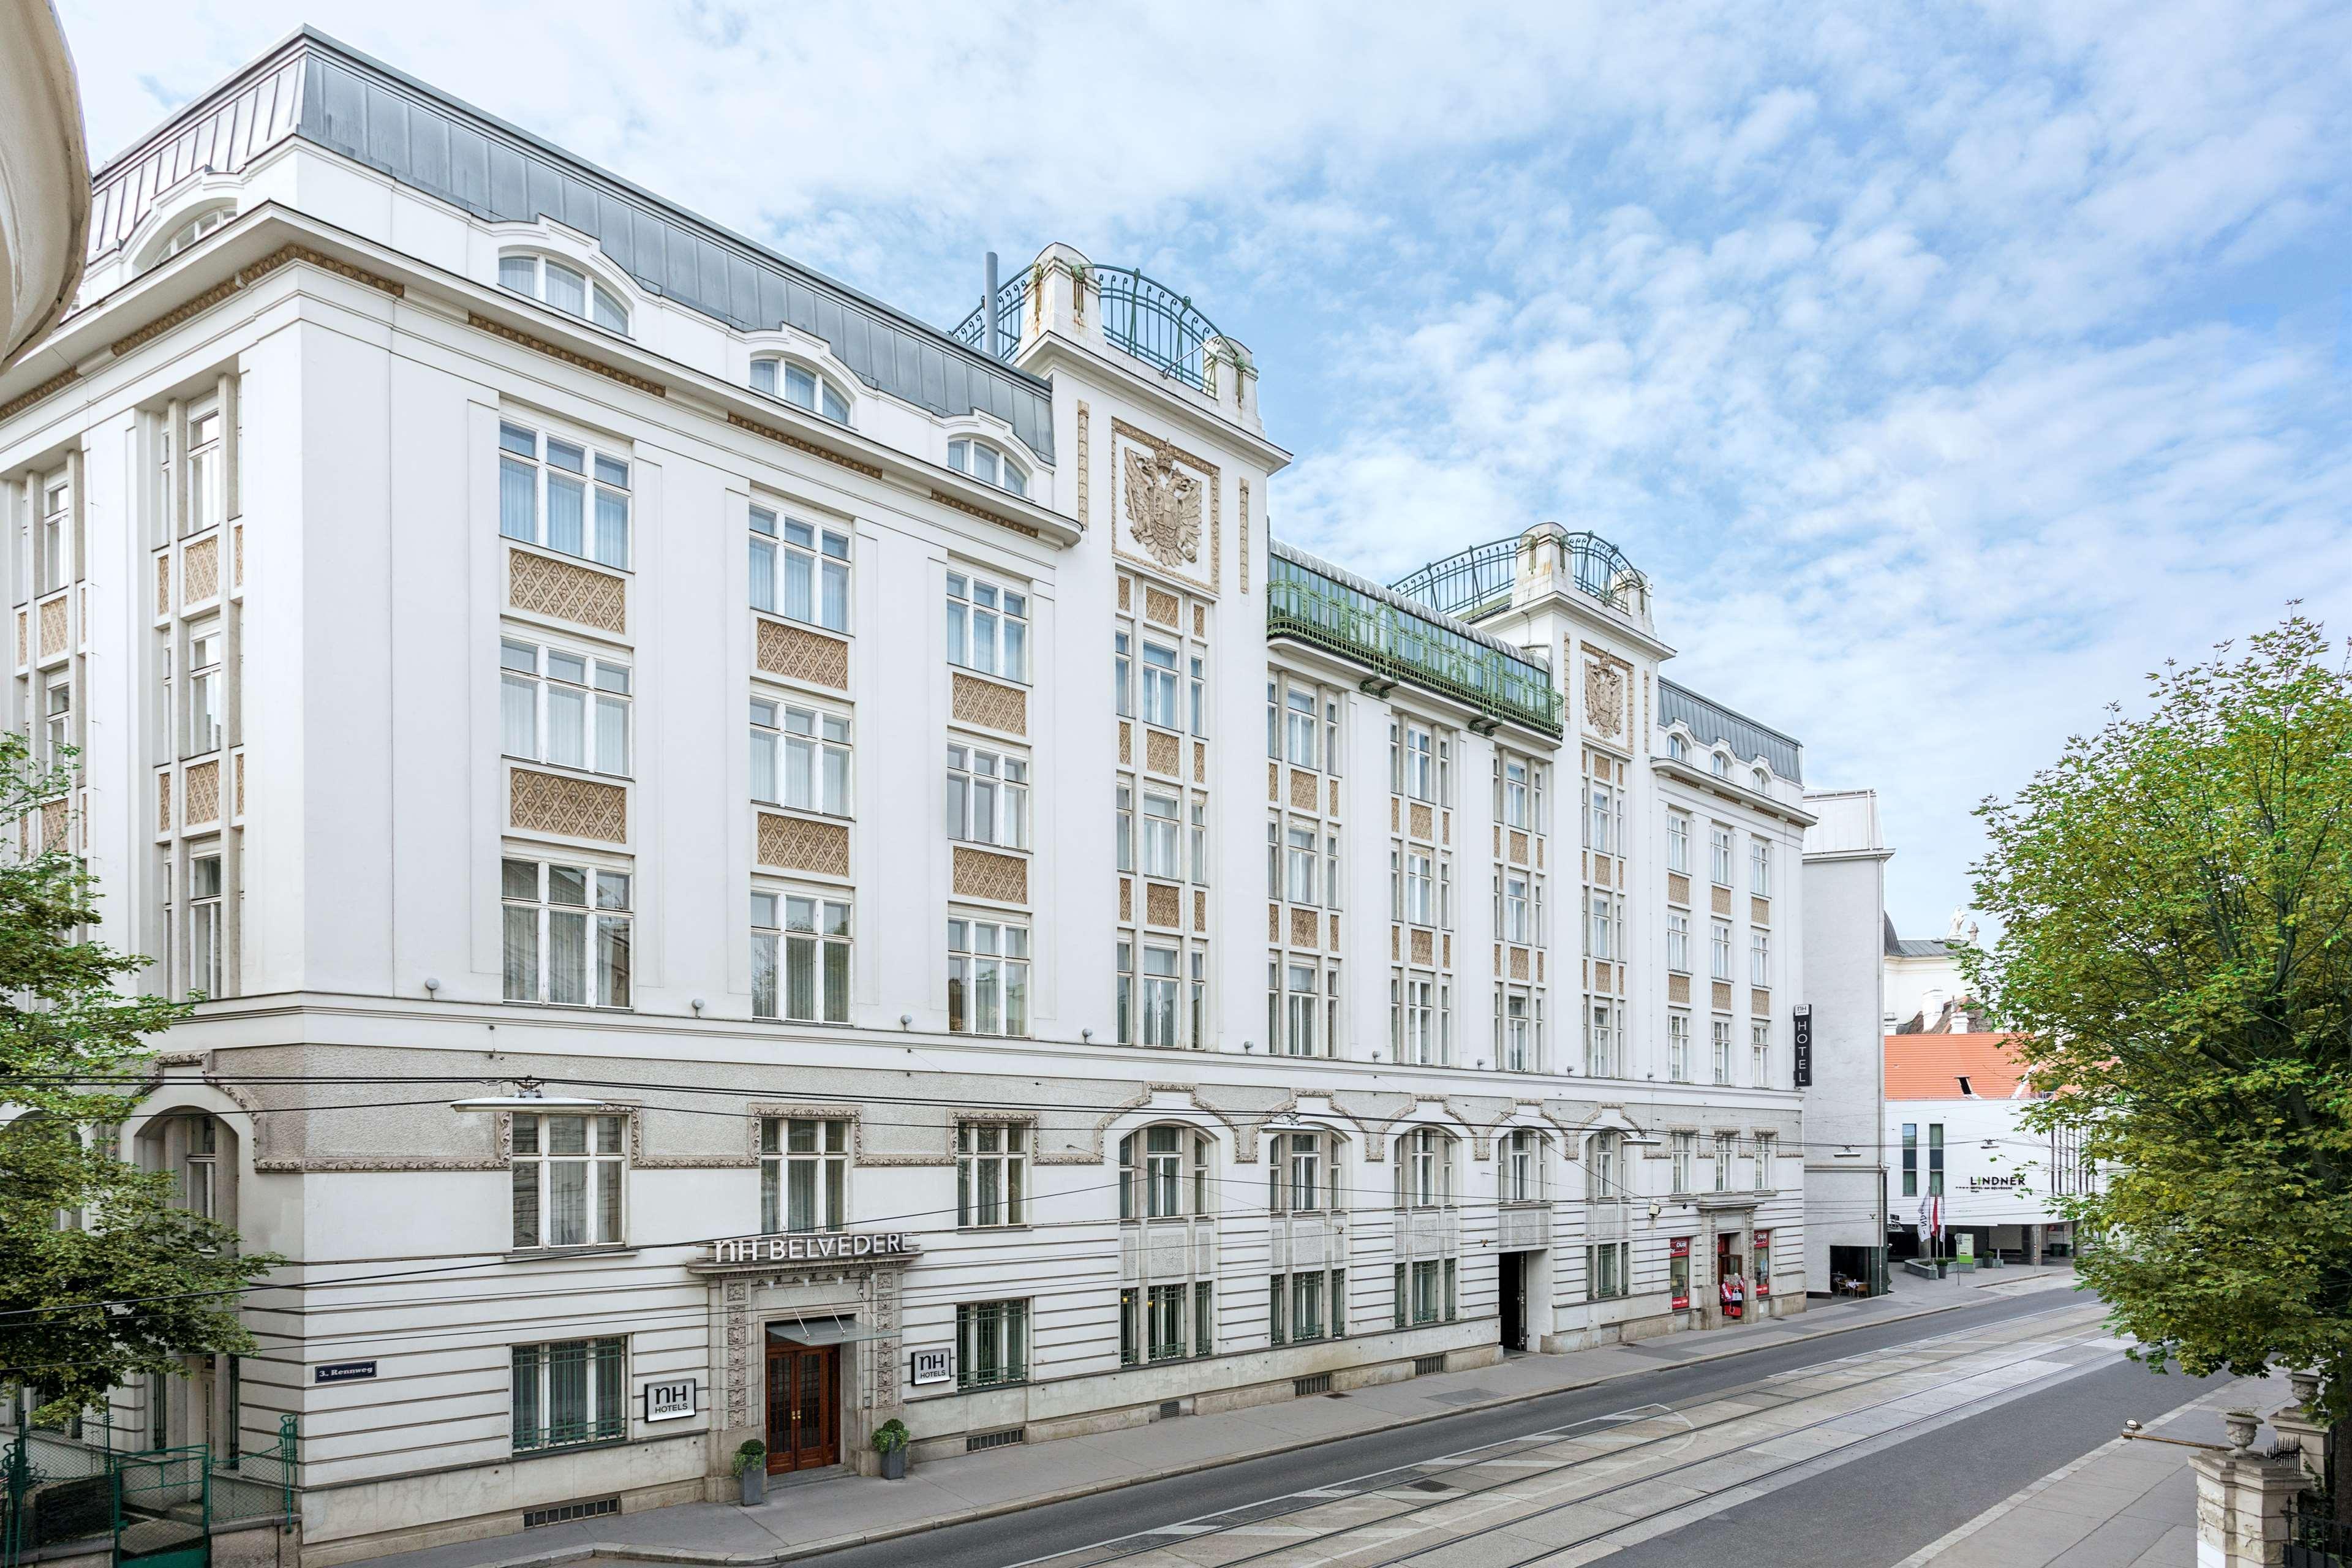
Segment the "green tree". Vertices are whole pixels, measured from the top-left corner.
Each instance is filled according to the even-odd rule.
[[[171,1175],[142,1172],[114,1156],[115,1131],[137,1103],[130,1089],[148,1068],[149,1039],[185,1016],[186,1005],[129,994],[124,985],[148,963],[81,936],[98,920],[96,879],[68,848],[70,775],[37,763],[23,735],[0,733],[0,1397],[13,1402],[21,1387],[52,1415],[101,1405],[109,1390],[143,1373],[183,1374],[183,1355],[248,1352],[253,1346],[236,1312],[236,1293],[278,1264],[276,1257],[240,1253],[235,1230],[175,1206]]]
[[[2074,1128],[2104,1170],[2104,1188],[2063,1205],[2095,1240],[2079,1269],[2155,1365],[2250,1374],[2270,1367],[2317,1369],[2341,1457],[2352,1412],[2352,667],[2336,656],[2319,626],[2296,615],[2239,648],[2224,643],[2209,662],[2153,674],[2145,716],[2112,715],[2095,735],[2078,736],[2014,798],[1980,806],[1990,849],[1975,869],[1977,906],[2001,922],[1999,942],[1966,963],[2042,1092],[2025,1115],[2034,1129]],[[2337,1510],[2352,1509],[2338,1458]]]

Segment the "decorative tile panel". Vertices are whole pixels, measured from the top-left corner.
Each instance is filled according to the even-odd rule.
[[[1206,638],[1205,606],[1195,604],[1193,607],[1193,620],[1192,634],[1197,638]]]
[[[1509,836],[1509,859],[1514,864],[1525,866],[1529,859],[1529,839],[1528,834],[1519,830],[1513,830]]]
[[[1526,982],[1529,975],[1529,954],[1526,948],[1515,946],[1510,949],[1509,975],[1513,981]]]
[[[1411,933],[1411,962],[1417,965],[1427,967],[1435,964],[1433,934],[1426,929],[1413,929]]]
[[[245,813],[245,801],[246,757],[244,752],[238,752],[234,758],[234,815],[241,819]]]
[[[1180,602],[1176,595],[1156,586],[1146,584],[1144,618],[1154,623],[1174,628],[1178,626]]]
[[[764,672],[845,691],[848,688],[848,647],[845,642],[777,621],[762,619],[756,623],[755,665]]]
[[[1314,774],[1293,769],[1289,775],[1289,804],[1295,809],[1310,812],[1317,811],[1320,799],[1319,782]]]
[[[1133,920],[1133,885],[1130,879],[1121,878],[1119,881],[1119,894],[1118,902],[1120,921],[1124,922]]]
[[[846,826],[765,812],[757,814],[757,860],[764,866],[843,877],[849,876],[849,842]]]
[[[158,818],[157,830],[159,834],[170,833],[173,822],[172,796],[173,774],[168,769],[156,774],[158,800]]]
[[[169,615],[171,608],[171,563],[169,554],[159,554],[155,560],[156,575],[155,615],[159,618]]]
[[[1146,905],[1145,922],[1150,925],[1168,929],[1178,929],[1181,922],[1180,889],[1172,885],[1152,882],[1146,884]]]
[[[59,799],[43,803],[41,809],[42,826],[42,847],[44,852],[65,850],[68,846],[69,817],[66,803]]]
[[[1668,977],[1668,998],[1671,1003],[1687,1005],[1691,999],[1691,979],[1687,974],[1675,973]]]
[[[38,605],[39,655],[43,659],[67,651],[69,645],[69,616],[68,597],[61,595]]]
[[[1409,820],[1411,837],[1426,841],[1434,837],[1434,817],[1431,807],[1426,804],[1415,802],[1410,806]]]
[[[1027,902],[1027,861],[1017,857],[958,847],[954,849],[953,892],[958,897],[980,899],[1006,903],[1024,904]]]
[[[1121,574],[1118,580],[1118,608],[1123,612],[1130,612],[1132,605],[1132,579]]]
[[[1727,982],[1712,982],[1711,1005],[1716,1011],[1729,1012],[1733,1006],[1732,987]]]
[[[952,675],[952,710],[955,721],[1015,734],[1026,735],[1026,692],[1019,689],[975,678],[959,671]]]
[[[1197,784],[1205,784],[1205,743],[1197,741],[1192,743],[1192,782]]]
[[[626,843],[626,791],[620,786],[521,768],[510,769],[510,826],[520,830],[541,832],[614,844]]]
[[[1123,765],[1132,765],[1132,725],[1122,721],[1118,727],[1118,761]]]
[[[1192,928],[1195,932],[1205,932],[1207,926],[1207,902],[1205,892],[1194,891],[1193,898]]]
[[[1749,916],[1751,922],[1759,925],[1769,925],[1771,920],[1770,900],[1766,898],[1751,896]]]
[[[625,631],[625,584],[623,578],[521,550],[509,549],[509,604],[513,608],[623,635]]]
[[[1281,912],[1279,907],[1270,904],[1268,910],[1268,942],[1279,944],[1281,941]]]
[[[1336,778],[1329,782],[1329,797],[1328,814],[1336,819],[1341,816],[1341,795],[1339,783]]]
[[[214,598],[219,592],[219,540],[216,534],[185,546],[183,554],[183,591],[184,603],[194,605]]]
[[[1270,761],[1267,765],[1268,782],[1268,797],[1270,802],[1278,800],[1280,796],[1280,771],[1279,764]]]
[[[28,618],[26,613],[20,609],[16,614],[16,663],[20,668],[29,663],[28,628]]]
[[[1715,914],[1727,917],[1731,911],[1731,896],[1728,889],[1719,886],[1712,887],[1712,910]]]
[[[1337,952],[1343,951],[1340,931],[1340,915],[1335,911],[1328,916],[1328,946],[1330,951]]]
[[[1687,906],[1691,900],[1690,879],[1683,873],[1668,872],[1666,879],[1667,897],[1670,901]]]
[[[1770,992],[1764,988],[1751,988],[1751,1015],[1759,1017],[1769,1017],[1771,1014]]]
[[[1146,768],[1151,773],[1170,777],[1180,776],[1180,746],[1177,736],[1155,730],[1146,730]]]
[[[233,545],[232,581],[235,585],[241,587],[243,583],[243,563],[245,531],[244,526],[240,521],[233,530]]]
[[[1310,909],[1295,908],[1290,910],[1290,946],[1313,949],[1321,947],[1321,926],[1318,912]]]
[[[1592,989],[1604,994],[1613,993],[1615,988],[1614,974],[1612,964],[1606,961],[1595,961],[1592,967]]]
[[[185,769],[184,777],[184,821],[189,828],[217,822],[220,816],[220,766],[217,759],[191,764]]]

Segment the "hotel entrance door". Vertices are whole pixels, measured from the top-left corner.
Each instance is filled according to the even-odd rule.
[[[767,1344],[767,1470],[772,1474],[829,1466],[839,1461],[839,1345],[808,1346],[775,1338],[772,1330]]]

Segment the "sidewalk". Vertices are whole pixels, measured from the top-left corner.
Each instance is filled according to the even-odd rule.
[[[2124,1439],[2120,1436],[2014,1495],[1898,1563],[1895,1568],[2189,1568],[2199,1562],[2196,1479],[2189,1462],[2195,1450],[2169,1444]],[[2291,1399],[2284,1377],[2235,1379],[2147,1424],[2148,1433],[2195,1442],[2226,1443],[2221,1412],[2243,1407],[2267,1414]]]
[[[1990,1297],[2046,1291],[2062,1296],[2074,1277],[2071,1265],[2037,1269],[2017,1267],[1932,1281],[1899,1277],[1890,1295],[1864,1300],[1816,1303],[1791,1319],[1554,1355],[1517,1355],[1499,1364],[1352,1390],[1345,1399],[1305,1398],[923,1463],[897,1483],[844,1474],[772,1487],[764,1505],[686,1504],[369,1559],[365,1568],[538,1568],[593,1556],[723,1568],[773,1563],[1002,1514],[1382,1429],[1412,1425],[1659,1371],[1663,1364],[1692,1364],[1982,1302]]]

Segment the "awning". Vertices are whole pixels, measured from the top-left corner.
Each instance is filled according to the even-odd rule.
[[[868,1330],[853,1318],[839,1316],[802,1317],[796,1316],[782,1321],[770,1320],[766,1327],[766,1337],[771,1342],[782,1342],[809,1346],[822,1346],[865,1342],[894,1336]]]

